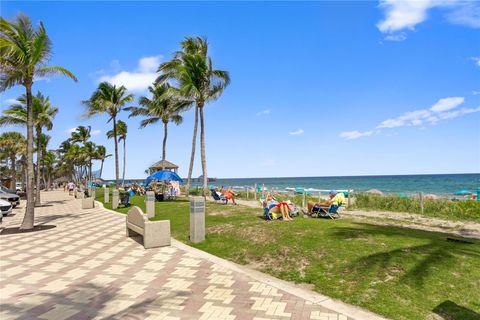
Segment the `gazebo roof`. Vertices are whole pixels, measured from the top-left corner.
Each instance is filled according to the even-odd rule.
[[[178,166],[166,160],[161,160],[150,166],[149,170],[150,169],[163,169],[161,168],[168,169],[178,169]]]

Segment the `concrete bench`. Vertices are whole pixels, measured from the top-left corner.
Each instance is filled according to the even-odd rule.
[[[81,199],[82,201],[82,209],[90,209],[94,208],[94,199],[93,197],[90,197]]]
[[[136,234],[142,235],[145,249],[163,246],[168,246],[171,244],[170,225],[170,220],[154,221],[149,221],[147,217],[140,208],[133,206],[129,211],[126,218],[126,234],[128,238]]]

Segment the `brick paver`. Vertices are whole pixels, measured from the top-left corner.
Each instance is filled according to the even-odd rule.
[[[314,303],[222,266],[174,246],[146,250],[134,239],[125,237],[125,216],[99,208],[84,210],[80,209],[80,202],[60,190],[43,193],[44,206],[36,209],[36,224],[57,225],[52,229],[31,233],[0,236],[0,319],[173,319],[314,319],[343,320],[352,319]],[[18,226],[23,216],[24,209],[14,209],[14,216],[5,218],[2,227]]]

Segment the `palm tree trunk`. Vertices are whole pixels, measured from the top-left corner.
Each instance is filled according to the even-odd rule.
[[[126,186],[125,185],[125,175],[126,159],[126,137],[124,137],[123,141],[124,157],[123,162],[123,166],[122,183],[122,187]]]
[[[192,146],[191,157],[190,162],[188,175],[187,182],[185,189],[187,196],[189,195],[189,191],[194,162],[196,145],[196,139],[198,123],[198,106],[196,106],[195,109],[195,119],[193,137],[192,142]]]
[[[113,116],[113,130],[114,136],[115,156],[115,178],[116,176],[115,185],[116,189],[118,189],[119,171],[118,152],[117,130],[116,118],[117,117]]]
[[[37,142],[36,140],[37,148],[37,158],[36,179],[36,187],[35,202],[35,206],[40,206],[41,204],[40,192],[41,172],[42,151],[41,142],[41,138],[42,133],[41,126],[37,125],[36,128]]]
[[[101,167],[99,175],[99,179],[100,178],[102,177],[102,173],[103,169],[104,159],[102,159],[101,163]]]
[[[12,182],[14,190],[16,190],[16,160],[16,156],[15,154],[11,156],[12,175]]]
[[[27,189],[26,187],[27,203],[24,218],[20,227],[23,230],[32,229],[34,225],[34,178],[33,155],[33,116],[32,99],[32,95],[31,91],[32,83],[25,84],[27,100],[27,180]]]
[[[199,106],[200,116],[200,127],[201,131],[200,132],[201,154],[201,161],[204,181],[203,182],[203,193],[205,197],[208,193],[208,183],[207,168],[206,164],[205,143],[205,133],[204,122],[203,107],[203,103]]]
[[[166,160],[166,150],[167,134],[167,128],[168,122],[163,122],[164,124],[164,134],[163,143],[162,156],[162,160]]]

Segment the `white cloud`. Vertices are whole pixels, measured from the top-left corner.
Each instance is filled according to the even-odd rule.
[[[105,81],[115,85],[124,85],[128,90],[135,91],[144,91],[154,82],[157,77],[156,70],[160,64],[161,56],[153,56],[151,57],[144,57],[139,60],[137,69],[132,72],[126,71],[122,71],[116,74],[112,75],[107,75],[101,76],[98,80],[98,82],[103,82]],[[119,62],[114,64],[119,66]]]
[[[304,130],[302,129],[298,129],[298,130],[291,132],[288,133],[291,135],[300,135],[304,133]]]
[[[10,106],[11,105],[16,104],[19,102],[15,99],[5,99],[4,102],[5,104]]]
[[[422,129],[426,125],[434,125],[440,121],[451,119],[464,115],[473,113],[480,112],[480,106],[475,108],[464,108],[458,109],[459,106],[464,103],[465,99],[462,97],[449,97],[440,99],[428,109],[422,109],[406,112],[397,117],[387,119],[381,122],[376,128],[375,134],[379,133],[384,129],[388,129],[407,126],[408,127],[416,127],[420,126]],[[347,139],[356,139],[365,136],[369,136],[374,133],[371,131],[360,132],[355,130],[340,133],[340,137]]]
[[[464,103],[464,98],[462,97],[447,97],[449,98],[445,98],[441,99],[430,108],[431,111],[436,112],[440,112],[449,110],[455,108],[460,105]]]
[[[406,38],[406,34],[394,34],[403,30],[414,30],[415,26],[427,20],[429,10],[436,8],[441,8],[448,11],[446,18],[450,23],[464,25],[469,27],[480,28],[480,5],[474,1],[450,0],[380,0],[379,7],[385,12],[385,18],[376,24],[380,31],[392,35],[386,37],[385,40],[389,40],[400,41]]]
[[[479,67],[480,67],[480,57],[471,57],[470,59],[474,61],[475,61],[476,66]]]
[[[340,137],[341,137],[348,140],[357,139],[364,136],[369,136],[373,134],[373,131],[360,132],[355,130],[356,131],[350,131],[342,132],[340,133]]]
[[[90,134],[93,136],[93,135],[97,135],[101,133],[101,130],[97,129],[98,130],[92,130]]]
[[[406,40],[406,34],[402,32],[403,33],[396,34],[392,34],[385,36],[384,40],[391,41],[397,41],[397,42]]]
[[[257,116],[265,115],[269,115],[271,112],[271,110],[267,109],[266,110],[262,110],[262,111],[256,113]]]
[[[454,24],[462,25],[474,28],[480,28],[480,6],[478,1],[459,1],[459,6],[446,16],[448,21]]]
[[[66,133],[72,133],[76,131],[77,127],[75,127],[73,128],[68,129],[67,128]]]

